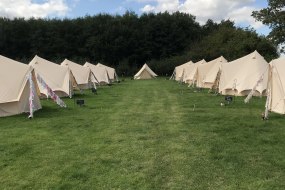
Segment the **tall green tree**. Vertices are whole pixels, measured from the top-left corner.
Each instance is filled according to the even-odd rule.
[[[269,36],[277,46],[285,43],[285,1],[283,0],[268,0],[268,7],[260,10],[261,11],[255,11],[251,14],[256,20],[260,21],[264,24],[269,26],[272,30],[269,35]],[[285,53],[285,47],[283,47],[281,51]]]
[[[262,36],[259,36],[253,29],[249,28],[244,29],[235,26],[234,22],[227,20],[217,25],[216,29],[207,35],[202,39],[194,46],[192,46],[190,50],[192,54],[192,59],[195,60],[205,59],[208,61],[216,58],[222,55],[229,61],[236,59],[252,52],[256,50],[260,53],[269,61],[277,57],[276,49],[274,45],[271,44],[269,40]]]

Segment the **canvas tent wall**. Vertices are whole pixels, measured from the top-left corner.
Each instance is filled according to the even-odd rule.
[[[110,67],[107,66],[100,63],[98,63],[97,66],[105,68],[107,70],[108,74],[109,77],[112,82],[117,81],[118,81],[118,77],[114,68]]]
[[[187,83],[187,75],[188,77],[191,72],[192,72],[195,65],[192,61],[184,67],[182,76],[180,81],[181,81],[185,83]]]
[[[205,62],[205,63],[199,65],[197,69],[197,87],[204,88],[212,88],[215,84],[217,82],[218,78],[217,78],[220,72],[221,67],[223,63],[227,63],[227,60],[222,56],[209,62]]]
[[[68,67],[71,71],[80,89],[86,89],[91,88],[95,85],[92,85],[92,81],[93,82],[95,83],[95,79],[92,73],[91,72],[90,68],[86,67],[83,67],[83,66],[73,62],[67,59],[66,59],[60,64],[63,66],[64,66]]]
[[[204,59],[200,61],[190,65],[189,69],[188,67],[189,73],[188,70],[185,74],[185,76],[183,80],[190,85],[192,85],[196,83],[198,74],[198,69],[199,65],[207,63],[206,62]]]
[[[84,65],[84,67],[86,67],[90,68],[91,72],[92,72],[96,79],[96,83],[99,84],[110,84],[110,79],[107,71],[105,67],[101,67],[96,65],[94,65],[88,62],[87,61]]]
[[[152,79],[159,75],[157,75],[151,70],[147,64],[144,64],[142,67],[134,77],[134,79],[138,80],[139,79]]]
[[[190,61],[186,63],[178,66],[176,67],[175,68],[173,73],[173,77],[171,78],[173,78],[177,81],[183,81],[183,79],[185,75],[186,70],[188,70],[189,66],[193,64],[193,63],[194,62]]]
[[[182,76],[183,76],[182,82],[183,81],[184,83],[188,83],[189,85],[190,81],[190,76],[192,75],[193,71],[195,71],[197,65],[195,65],[192,61],[192,64],[187,64],[189,65],[185,66],[184,71]]]
[[[250,54],[238,59],[228,63],[229,64],[223,64],[221,74],[219,86],[219,92],[224,95],[229,95],[244,96],[249,94],[258,81],[263,80],[258,85],[255,91],[254,96],[262,95],[266,89],[268,78],[268,67],[269,65],[263,57],[256,51]]]
[[[34,73],[33,68],[27,65],[2,56],[0,56],[0,113],[0,117],[9,116],[27,112],[30,112],[30,104],[29,100],[31,93],[29,77],[27,76],[32,75],[32,84],[35,88],[35,93],[33,97],[33,107],[34,111],[42,108],[37,92],[38,88]]]
[[[270,64],[269,75],[268,83],[267,96],[267,101],[266,106],[268,110],[277,113],[281,114],[285,114],[285,58],[279,58],[279,59],[272,60]]]
[[[40,75],[50,88],[60,97],[68,97],[66,96],[72,97],[73,90],[73,86],[75,86],[76,80],[75,82],[74,77],[70,71],[68,67],[64,67],[44,59],[38,56],[35,56],[31,62],[28,64],[33,67],[36,73]],[[48,93],[46,89],[39,85],[41,94],[47,97]]]

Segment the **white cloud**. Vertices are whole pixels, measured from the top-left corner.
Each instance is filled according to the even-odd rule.
[[[156,8],[156,7],[149,5],[144,6],[141,10],[143,12],[154,12]]]
[[[251,16],[252,11],[258,9],[254,3],[258,0],[186,0],[182,1],[176,0],[152,0],[152,5],[150,4],[145,5],[140,11],[147,12],[162,12],[166,11],[171,12],[179,11],[192,14],[197,17],[197,21],[203,24],[209,19],[211,19],[218,22],[224,19],[229,19],[234,20],[237,24],[250,25],[256,29],[257,29],[263,26],[260,22],[256,22]],[[149,0],[135,0],[138,2],[147,1],[151,1]]]
[[[264,26],[262,23],[263,22],[258,22],[251,16],[250,16],[252,13],[252,11],[257,10],[253,7],[242,7],[240,8],[235,10],[229,13],[227,16],[229,18],[237,23],[239,23],[250,24],[253,28],[258,29]]]
[[[151,11],[159,12],[163,12],[167,11],[170,12],[174,12],[178,10],[179,10],[179,0],[135,0],[135,1],[140,3],[153,2],[151,3],[155,2],[156,4],[156,6],[153,6],[149,4],[145,5],[141,10],[144,12],[149,12],[143,10],[149,10],[150,7],[152,7]]]
[[[179,0],[157,0],[158,4],[156,8],[157,9],[161,12],[167,11],[171,12],[175,12],[175,11],[179,10],[179,4],[180,6]]]
[[[29,17],[42,18],[49,16],[65,16],[69,9],[64,0],[46,0],[42,3],[37,3],[31,0],[1,0],[0,3],[0,16],[5,17],[11,18],[18,17],[31,18]]]

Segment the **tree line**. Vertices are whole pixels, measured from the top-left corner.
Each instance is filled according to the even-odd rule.
[[[88,16],[72,19],[39,19],[31,18],[27,20],[20,18],[11,19],[5,18],[0,18],[0,54],[23,62],[27,63],[36,55],[57,63],[61,62],[66,58],[83,65],[87,61],[94,63],[100,62],[116,68],[119,75],[132,75],[146,62],[150,64],[159,75],[170,75],[175,66],[182,64],[190,60],[194,62],[204,59],[209,61],[222,55],[229,61],[233,60],[240,57],[257,50],[269,61],[278,56],[276,45],[264,36],[260,36],[252,28],[240,28],[235,26],[234,22],[229,20],[225,20],[220,23],[216,23],[209,19],[206,24],[202,25],[197,22],[195,16],[189,14],[177,12],[172,14],[167,12],[154,14],[155,13],[143,14],[139,16],[133,12],[127,12],[122,15],[99,14],[94,16]]]

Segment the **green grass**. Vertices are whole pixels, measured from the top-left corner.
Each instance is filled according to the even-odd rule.
[[[24,114],[0,119],[0,189],[202,189],[285,189],[285,117],[271,113],[269,121],[262,121],[260,115],[264,110],[265,98],[253,98],[249,104],[243,104],[243,98],[239,97],[229,106],[221,107],[220,103],[225,98],[206,93],[208,91],[197,92],[175,82],[162,79],[138,81],[127,80],[111,87],[100,87],[98,95],[94,95],[87,91],[82,95],[76,95],[76,98],[84,98],[87,106],[81,107],[75,106],[73,99],[64,99],[68,105],[67,109],[59,108],[49,100],[42,100],[43,109],[35,113],[35,119],[29,120]]]

